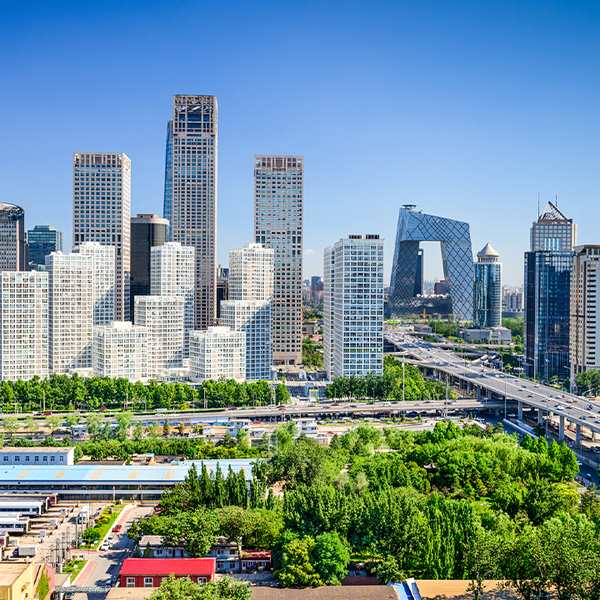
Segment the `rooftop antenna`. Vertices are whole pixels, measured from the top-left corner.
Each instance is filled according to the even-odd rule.
[[[555,200],[555,206],[558,207],[558,194],[556,191]]]

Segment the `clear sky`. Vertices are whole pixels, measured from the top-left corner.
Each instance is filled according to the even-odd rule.
[[[579,243],[600,243],[600,6],[598,2],[456,1],[227,1],[11,2],[0,0],[0,107],[3,125],[0,143],[0,201],[17,203],[26,209],[26,227],[48,222],[64,231],[67,250],[72,240],[72,151],[123,151],[132,159],[132,212],[162,213],[166,122],[172,110],[172,94],[216,94],[219,104],[218,258],[227,265],[229,248],[239,247],[253,236],[253,156],[260,153],[305,155],[305,277],[322,273],[322,248],[351,233],[379,233],[386,241],[386,279],[390,271],[399,205],[414,202],[422,211],[470,222],[474,254],[489,241],[502,257],[505,285],[522,285],[523,254],[528,248],[530,223],[536,218],[538,190],[543,204],[558,193],[558,207],[579,224]],[[440,277],[439,250],[427,248],[426,278]]]

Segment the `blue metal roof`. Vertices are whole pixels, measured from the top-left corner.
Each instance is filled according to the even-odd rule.
[[[192,464],[196,464],[198,471],[202,470],[200,465],[205,464],[210,473],[214,471],[219,463],[224,476],[226,476],[230,466],[236,474],[243,469],[247,481],[251,481],[253,459],[227,460],[185,461],[181,463],[169,465],[144,465],[140,466],[126,465],[112,465],[37,466],[26,467],[20,466],[7,466],[0,469],[0,485],[11,484],[40,482],[57,484],[63,482],[71,484],[117,483],[128,484],[151,482],[177,483],[183,482]]]
[[[405,583],[389,583],[390,586],[395,587],[396,590],[400,599],[401,600],[415,600],[410,590],[409,586]]]

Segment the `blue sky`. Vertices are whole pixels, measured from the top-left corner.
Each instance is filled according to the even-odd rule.
[[[252,156],[262,153],[305,155],[305,276],[322,273],[322,249],[349,233],[378,233],[386,239],[386,278],[390,271],[398,207],[413,202],[423,211],[470,222],[474,254],[489,241],[501,254],[506,285],[522,285],[523,252],[528,249],[529,228],[536,215],[538,190],[543,204],[558,193],[559,208],[579,224],[579,243],[599,243],[600,191],[600,9],[598,3],[425,1],[264,2],[9,2],[0,0],[0,105],[4,130],[0,146],[0,200],[25,207],[27,227],[48,222],[64,231],[68,248],[72,237],[72,151],[123,151],[132,159],[132,212],[162,212],[165,131],[174,93],[216,94],[219,104],[218,260],[226,265],[229,248],[240,246],[253,235]],[[426,277],[441,276],[439,250],[427,248]]]

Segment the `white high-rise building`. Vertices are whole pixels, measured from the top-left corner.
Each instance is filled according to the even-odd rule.
[[[128,322],[116,321],[107,326],[94,326],[93,339],[93,376],[98,377],[124,378],[134,382],[147,378],[148,374],[148,329]]]
[[[103,245],[98,242],[86,242],[74,248],[72,252],[84,255],[92,256],[94,261],[94,325],[107,325],[111,323],[115,320],[115,248],[112,246]]]
[[[184,304],[184,298],[177,296],[135,296],[135,324],[148,328],[148,377],[155,378],[163,374],[166,370],[182,367]]]
[[[377,235],[352,235],[339,241],[324,251],[324,349],[327,353],[324,362],[329,380],[339,376],[383,374],[383,240]]]
[[[598,319],[600,307],[598,296],[599,289],[598,280],[600,273],[600,245],[583,245],[574,247],[576,253],[571,264],[570,305],[570,344],[569,353],[571,369],[571,382],[575,381],[577,374],[592,369],[596,370],[600,369],[600,333],[598,329]],[[578,390],[584,392],[587,390]]]
[[[204,331],[193,331],[190,335],[190,377],[194,379],[203,380],[233,379],[239,382],[244,381],[246,369],[245,364],[246,342],[244,332],[231,330],[227,327],[219,326],[213,326]]]
[[[255,156],[254,174],[255,178],[255,241],[274,251],[274,275],[275,279],[273,309],[273,356],[275,364],[299,365],[302,361],[302,243],[303,221],[303,156]]]
[[[197,283],[195,291],[195,329],[205,329],[216,322],[216,255],[217,233],[217,172],[218,150],[218,107],[216,97],[207,95],[174,95],[173,100],[173,118],[168,127],[167,150],[167,163],[165,189],[165,217],[171,219],[172,241],[195,248],[195,279]]]
[[[92,370],[92,354],[91,350],[93,334],[95,298],[94,271],[94,256],[85,254],[54,252],[44,258],[49,280],[49,369],[51,373],[62,374]]]
[[[49,373],[48,362],[48,273],[33,271],[31,272],[1,272],[0,277],[0,376],[2,380],[29,380],[36,376],[47,378]]]
[[[189,357],[189,333],[194,330],[195,274],[195,248],[191,246],[183,246],[175,241],[151,248],[151,295],[179,296],[184,299],[184,341],[183,358]]]
[[[230,250],[229,259],[229,300],[221,302],[221,325],[237,331],[243,331],[246,335],[246,380],[270,380],[272,375],[273,347],[272,314],[274,282],[274,251],[256,243],[246,243],[243,248]]]
[[[129,321],[130,303],[129,299],[130,291],[131,166],[131,160],[123,153],[77,153],[73,155],[74,202],[73,241],[74,246],[90,241],[115,247],[115,320]]]

